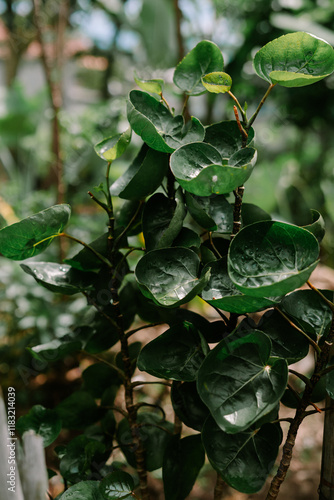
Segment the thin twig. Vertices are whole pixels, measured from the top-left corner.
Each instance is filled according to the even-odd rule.
[[[317,343],[312,339],[301,329],[290,320],[287,315],[277,307],[275,307],[275,311],[276,309],[286,320],[290,325],[291,326],[298,331],[305,337],[315,350],[319,356],[321,354],[321,350]]]
[[[326,303],[330,308],[333,313],[334,311],[334,303],[333,303],[328,299],[327,299],[321,291],[317,288],[308,280],[307,283],[307,285],[321,297]]]
[[[257,117],[259,112],[261,109],[265,101],[276,84],[270,84],[265,94],[260,102],[258,107],[255,112],[250,119],[247,125],[247,130],[248,132]]]
[[[164,322],[158,322],[160,323],[155,323],[147,325],[144,325],[135,329],[131,330],[125,334],[126,338],[128,338],[139,331],[143,330],[144,329],[150,328],[158,326],[165,324]]]

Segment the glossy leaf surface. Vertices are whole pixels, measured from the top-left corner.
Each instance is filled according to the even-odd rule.
[[[332,318],[332,314],[330,308],[322,298],[313,290],[297,290],[285,297],[279,306],[279,307],[292,321],[304,331],[309,334],[318,336],[318,338],[326,336],[330,328]],[[334,297],[333,291],[327,290],[320,290],[330,301],[333,301]]]
[[[61,495],[60,500],[105,500],[99,491],[99,483],[96,481],[92,481],[82,481],[72,486],[68,489]]]
[[[172,200],[160,192],[152,196],[147,202],[143,214],[142,225],[146,248],[147,250],[151,250],[170,246],[181,231],[186,212],[183,200],[183,196],[180,188],[176,193],[175,200]]]
[[[92,283],[97,276],[91,273],[82,272],[66,264],[59,265],[59,264],[43,262],[34,262],[30,264],[21,264],[21,268],[28,274],[34,277],[35,280],[41,285],[53,292],[67,295],[71,295],[87,290],[92,287]]]
[[[200,434],[185,437],[182,439],[177,435],[172,437],[166,449],[163,464],[163,478],[165,498],[169,500],[184,500],[189,494],[192,489],[194,484],[201,469],[204,464],[205,454]]]
[[[64,358],[69,355],[73,353],[82,349],[84,342],[80,339],[75,339],[70,336],[66,335],[59,339],[55,339],[49,342],[28,348],[28,350],[33,357],[38,360],[44,362],[54,362]]]
[[[119,500],[133,497],[131,495],[134,488],[134,482],[132,476],[124,471],[120,470],[117,470],[112,472],[102,479],[99,486],[99,490],[105,500]]]
[[[168,169],[168,155],[147,147],[144,144],[139,153],[125,173],[114,182],[109,189],[112,196],[119,196],[120,198],[132,200],[143,199],[155,191],[159,186]]]
[[[162,93],[164,82],[164,80],[160,79],[153,79],[145,80],[140,78],[136,76],[134,79],[136,83],[142,90],[160,95]]]
[[[34,405],[27,414],[20,417],[17,421],[16,427],[21,436],[26,432],[33,429],[38,435],[42,436],[44,447],[46,447],[53,443],[60,433],[62,426],[61,420],[54,410],[47,409],[40,405]]]
[[[167,421],[163,420],[161,416],[156,414],[143,412],[138,414],[139,434],[144,447],[145,461],[145,466],[148,471],[153,471],[162,467],[164,454],[166,448],[172,436],[173,430],[173,424]],[[123,419],[119,424],[117,430],[117,439],[123,453],[131,466],[136,468],[136,462],[132,444],[133,440],[129,424],[127,419]]]
[[[239,290],[248,295],[259,297],[284,295],[305,283],[318,263],[319,247],[318,243],[314,236],[306,230],[299,227],[284,223],[271,221],[263,221],[246,226],[235,236],[230,246],[228,257],[228,271],[231,279]]]
[[[205,130],[205,142],[211,144],[216,149],[217,149],[223,159],[228,159],[235,153],[242,148],[242,138],[237,124],[235,120],[231,121],[223,121],[207,126]],[[254,129],[251,127],[248,133],[247,145],[251,146],[254,139]]]
[[[142,292],[146,297],[151,298],[159,305],[167,307],[175,307],[192,299],[203,289],[208,279],[208,273],[198,278],[200,261],[198,257],[192,250],[180,247],[174,247],[167,249],[160,249],[149,252],[140,259],[135,270],[135,275],[140,288]]]
[[[173,408],[176,414],[184,424],[193,429],[199,431],[201,431],[205,421],[210,413],[207,407],[201,399],[197,391],[196,382],[183,382],[185,383],[173,382],[171,392],[171,397]]]
[[[258,206],[250,203],[243,203],[242,206],[241,212],[242,222],[242,226],[244,226],[252,224],[256,222],[270,220],[272,219],[269,213],[268,213]]]
[[[61,475],[67,480],[73,482],[71,483],[77,482],[90,476],[92,468],[95,463],[95,471],[98,463],[100,464],[106,460],[108,456],[105,445],[95,439],[91,439],[83,434],[72,439],[66,447],[60,461],[60,465],[59,467]]]
[[[131,140],[131,135],[132,131],[130,127],[124,132],[116,135],[105,139],[98,143],[95,147],[95,151],[99,157],[106,161],[111,162],[113,161],[122,155],[128,146]]]
[[[21,221],[5,227],[0,230],[0,252],[3,256],[13,260],[23,260],[37,255],[44,251],[51,243],[54,237],[61,233],[69,221],[71,210],[69,205],[64,204],[62,205],[56,205],[33,215]]]
[[[266,334],[270,339],[272,343],[272,347],[271,356],[285,359],[289,364],[294,363],[306,357],[309,351],[309,342],[304,336],[293,327],[287,321],[280,313],[274,310],[268,310],[261,318],[256,328]],[[238,329],[238,333],[240,331],[240,327],[244,324],[243,320]],[[245,326],[247,323],[245,319]]]
[[[190,95],[200,95],[205,91],[201,82],[201,78],[206,74],[215,71],[222,71],[224,68],[224,62],[222,54],[217,45],[209,41],[201,41],[187,54],[177,66],[174,73],[173,81],[180,89]]]
[[[186,191],[185,194],[185,198],[188,210],[196,222],[202,227],[211,231],[223,233],[231,233],[233,226],[233,207],[226,199],[224,195],[214,195],[207,197],[201,197],[192,195]]]
[[[248,312],[255,312],[265,308],[271,307],[280,302],[280,297],[255,297],[245,294],[238,290],[230,278],[227,271],[227,262],[225,257],[216,261],[211,262],[204,267],[203,274],[210,268],[210,278],[206,286],[201,293],[202,299],[217,308],[233,313],[242,314]]]
[[[286,387],[288,374],[287,365],[284,359],[270,358],[271,342],[263,332],[255,331],[250,334],[230,342],[223,340],[210,352],[204,361],[198,373],[197,388],[201,398],[208,407],[217,424],[223,431],[233,434],[240,432],[250,427],[260,418],[275,408]]]
[[[209,144],[196,142],[196,143],[188,144],[176,150],[171,157],[171,169],[175,177],[181,186],[186,190],[198,196],[209,196],[213,194],[223,194],[231,192],[246,181],[250,176],[256,161],[256,151],[252,148],[246,148],[238,151],[229,158],[228,161],[222,159],[221,155],[214,147]]]
[[[334,71],[334,51],[331,45],[325,41],[313,35],[303,32],[298,32],[285,35],[271,41],[257,52],[254,59],[254,65],[257,75],[271,83],[287,87],[299,87],[312,84],[326,77]]]
[[[201,339],[197,330],[189,322],[185,322],[174,326],[155,339],[145,345],[140,353],[137,364],[139,369],[159,378],[169,379],[183,381],[192,381],[196,379],[197,373],[200,366],[205,357],[203,350]]]
[[[145,92],[131,90],[127,107],[128,119],[133,129],[142,139],[151,148],[161,152],[170,153],[182,145],[195,141],[202,141],[204,137],[204,128],[200,121],[193,117],[189,123],[185,125],[182,115],[173,116],[167,108],[153,97]]]
[[[217,425],[212,417],[209,417],[204,426],[202,433],[203,444],[208,457],[211,464],[214,468],[231,487],[243,493],[252,494],[260,490],[264,484],[267,477],[270,474],[275,463],[282,437],[280,427],[276,424],[265,424],[258,430],[252,429],[236,434],[229,434],[221,430]]]
[[[212,93],[225,93],[229,91],[232,85],[232,81],[231,77],[227,73],[221,72],[211,72],[202,77],[202,83],[206,90]]]

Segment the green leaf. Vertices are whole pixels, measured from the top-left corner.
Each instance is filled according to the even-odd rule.
[[[235,236],[230,245],[228,257],[228,269],[229,275],[235,286],[245,294],[257,297],[277,296],[284,295],[305,283],[318,263],[319,247],[317,240],[309,231],[290,224],[272,221],[263,221],[246,226]]]
[[[294,363],[306,357],[309,351],[309,341],[284,319],[280,313],[275,310],[271,309],[261,316],[260,321],[255,328],[265,333],[270,339],[272,343],[272,347],[271,356],[286,359],[287,363],[290,364]],[[245,319],[239,326],[237,332],[240,332],[241,328],[249,333],[249,327]]]
[[[70,429],[81,429],[96,422],[99,418],[100,414],[99,409],[96,404],[94,399],[88,392],[82,391],[76,391],[57,405],[55,409],[62,421],[65,428]]]
[[[81,339],[74,339],[71,335],[66,335],[61,338],[52,340],[52,341],[32,347],[33,348],[27,348],[31,355],[36,359],[45,362],[54,362],[64,358],[73,353],[79,351],[83,348],[83,343]]]
[[[185,322],[174,326],[144,346],[139,356],[137,365],[139,369],[159,378],[169,379],[183,381],[192,381],[196,379],[197,373],[200,366],[205,357],[201,343],[201,339],[197,330],[191,323]]]
[[[17,421],[16,427],[21,436],[26,432],[33,429],[38,435],[42,436],[44,447],[46,447],[53,443],[60,433],[62,426],[61,420],[54,410],[47,409],[40,405],[34,405],[26,415],[20,417]]]
[[[264,221],[273,219],[272,218],[268,213],[258,206],[250,203],[244,203],[243,202],[241,211],[242,223],[242,227],[252,224],[256,222]]]
[[[163,466],[163,479],[165,498],[169,500],[183,500],[188,496],[192,489],[198,475],[204,464],[205,454],[201,439],[201,434],[189,436],[182,439],[177,435],[173,436],[165,451]]]
[[[285,360],[270,357],[271,341],[263,332],[255,331],[242,338],[238,338],[231,341],[223,340],[210,352],[204,361],[198,373],[197,388],[201,398],[208,407],[217,424],[223,431],[233,434],[240,432],[250,427],[260,418],[275,408],[286,387],[288,375],[287,364]]]
[[[215,307],[232,313],[241,314],[259,311],[259,310],[273,306],[280,302],[281,297],[254,297],[243,293],[238,290],[229,277],[227,270],[227,263],[226,258],[223,258],[209,263],[203,268],[203,273],[210,269],[210,278],[206,286],[201,293],[202,299]]]
[[[100,270],[103,264],[99,258],[92,252],[88,248],[84,247],[76,254],[73,257],[65,259],[64,262],[65,263],[76,269],[84,271],[96,271]],[[100,254],[105,257],[107,256],[108,238],[108,233],[105,233],[99,237],[89,244],[92,248]]]
[[[180,247],[174,247],[167,249],[160,249],[149,252],[142,257],[138,263],[135,270],[135,275],[140,288],[145,297],[152,298],[156,304],[166,307],[176,307],[191,300],[203,289],[209,278],[208,273],[198,278],[200,261],[198,257],[192,250]]]
[[[331,45],[325,41],[313,35],[303,32],[298,32],[285,35],[271,41],[257,52],[254,59],[254,65],[256,73],[262,78],[273,84],[277,84],[287,87],[299,87],[312,84],[322,79],[331,74],[334,70],[334,51]]]
[[[156,414],[144,412],[138,414],[137,421],[139,425],[138,432],[144,447],[145,463],[146,470],[153,471],[162,467],[164,452],[172,436],[174,426],[170,422],[166,421]],[[132,467],[136,468],[136,461],[133,446],[133,439],[130,427],[127,419],[123,419],[119,424],[117,430],[117,440],[128,462]]]
[[[315,336],[319,338],[326,337],[329,331],[332,319],[332,313],[330,308],[322,298],[314,290],[297,290],[284,298],[279,306],[279,307],[292,321],[304,331],[312,336]],[[330,301],[333,301],[334,297],[333,291],[327,290],[320,290]]]
[[[124,499],[129,498],[134,489],[134,483],[133,479],[131,475],[121,470],[117,470],[112,472],[102,479],[99,486],[99,490],[105,500],[113,500]]]
[[[134,79],[136,83],[142,90],[152,93],[154,93],[160,95],[161,95],[163,90],[164,80],[162,79],[151,79],[147,80],[141,79],[137,76],[136,75]]]
[[[185,92],[190,95],[198,95],[203,94],[204,90],[200,79],[206,74],[215,71],[222,71],[224,68],[224,62],[222,54],[217,45],[209,41],[201,41],[187,54],[177,66],[175,70],[173,80],[175,85]]]
[[[124,199],[134,200],[143,199],[155,191],[159,186],[168,170],[168,155],[149,148],[144,144],[139,153],[125,173],[112,184],[110,188],[110,192],[112,196],[117,196]]]
[[[105,390],[106,390],[111,386],[120,385],[122,381],[119,376],[116,370],[110,366],[104,363],[96,363],[91,365],[82,372],[83,386],[83,390],[88,392],[90,394],[96,399],[101,398]]]
[[[212,195],[208,197],[201,197],[192,195],[186,191],[185,194],[185,198],[188,210],[196,222],[202,227],[211,231],[215,231],[221,233],[231,233],[233,226],[233,207],[226,199],[224,195]]]
[[[138,234],[142,232],[142,228],[141,223],[142,219],[143,209],[145,205],[142,201],[138,200],[128,200],[123,203],[119,210],[116,211],[115,222],[116,228],[121,227],[123,231],[129,224],[131,221],[131,227],[127,230],[126,235],[129,236],[133,236]]]
[[[59,469],[62,476],[67,480],[73,482],[77,482],[87,477],[91,476],[93,467],[95,473],[98,472],[97,465],[105,462],[108,457],[108,453],[104,444],[94,439],[91,439],[84,435],[79,435],[70,441],[70,442],[66,447],[65,452],[60,461]]]
[[[202,401],[198,393],[196,386],[196,382],[185,382],[181,384],[178,382],[173,382],[171,392],[171,399],[174,410],[176,414],[185,425],[195,430],[201,431],[205,421],[210,413],[208,408]]]
[[[179,247],[184,247],[193,249],[197,249],[200,247],[201,243],[200,237],[196,232],[192,230],[187,227],[182,227],[180,232],[174,241],[173,240],[172,246]]]
[[[190,121],[185,126],[183,116],[179,115],[174,117],[170,111],[165,106],[150,95],[144,92],[134,90],[130,92],[127,109],[128,119],[132,128],[142,139],[149,147],[161,152],[170,153],[180,146],[191,142],[203,140],[205,131],[203,126],[198,119],[192,117]]]
[[[65,264],[60,265],[55,263],[39,262],[34,262],[30,264],[21,264],[21,268],[28,274],[34,277],[34,278],[39,284],[55,293],[60,293],[66,295],[71,295],[87,290],[92,287],[92,284],[96,276],[92,273],[82,272]]]
[[[170,162],[172,172],[179,183],[184,189],[198,196],[209,196],[213,194],[221,194],[230,193],[239,186],[245,183],[250,176],[256,161],[256,151],[252,148],[245,148],[238,151],[229,158],[228,162],[222,158],[218,150],[209,144],[197,142],[180,147],[172,154]]]
[[[251,494],[255,493],[261,489],[264,484],[267,477],[271,472],[277,457],[282,434],[278,424],[265,424],[259,430],[255,429],[249,430],[235,434],[229,434],[221,430],[214,421],[212,417],[209,417],[204,426],[202,433],[203,444],[209,460],[214,469],[221,475],[225,482],[233,488],[242,493]]]
[[[99,481],[88,481],[82,481],[72,486],[64,492],[61,496],[59,500],[105,500],[99,491]]]
[[[104,160],[109,162],[113,161],[122,155],[128,146],[131,140],[132,131],[130,127],[124,132],[116,135],[105,139],[100,142],[96,145],[94,149],[98,156]]]
[[[147,250],[151,250],[160,248],[169,247],[181,231],[186,212],[181,189],[177,189],[175,200],[171,200],[162,193],[158,193],[152,196],[147,202],[144,208],[142,225],[146,248]]]
[[[228,159],[243,147],[242,136],[235,120],[231,121],[223,121],[207,126],[205,130],[205,142],[213,146],[220,154],[223,159]],[[248,133],[247,145],[251,148],[254,138],[254,129],[251,127]]]
[[[312,222],[309,224],[301,227],[311,232],[317,239],[319,243],[321,242],[325,234],[325,222],[321,214],[316,210],[311,209],[311,213],[312,217]]]
[[[231,77],[227,73],[221,72],[212,72],[205,75],[201,80],[203,85],[209,92],[214,93],[225,93],[229,91],[232,85],[232,81]]]
[[[70,217],[71,210],[69,205],[63,204],[61,205],[56,205],[33,215],[9,226],[5,227],[0,230],[0,251],[3,256],[13,260],[23,260],[37,255],[44,251],[51,243],[54,237],[58,236],[62,232]]]

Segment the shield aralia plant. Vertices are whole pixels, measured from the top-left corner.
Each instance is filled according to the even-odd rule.
[[[31,356],[44,361],[58,360],[77,353],[93,361],[82,373],[82,387],[50,410],[36,405],[16,423],[19,434],[31,428],[44,437],[45,447],[53,443],[62,428],[81,430],[66,446],[55,447],[65,488],[58,499],[105,500],[136,498],[149,499],[148,473],[161,468],[166,500],[183,500],[189,495],[206,458],[218,474],[214,497],[221,498],[226,484],[249,495],[262,489],[269,474],[274,474],[266,499],[276,499],[289,467],[297,431],[305,417],[327,408],[318,408],[316,402],[334,394],[334,373],[330,358],[334,334],[334,298],[332,290],[319,290],[308,281],[319,260],[319,243],[324,235],[323,218],[313,209],[309,225],[303,227],[275,220],[255,204],[243,203],[244,185],[251,175],[257,159],[253,125],[264,102],[275,87],[298,87],[314,84],[334,71],[334,50],[327,42],[301,31],[277,38],[259,50],[253,59],[256,74],[268,82],[268,89],[251,117],[231,91],[232,79],[224,71],[223,54],[215,44],[206,40],[197,44],[176,67],[173,82],[186,97],[181,115],[172,110],[163,93],[164,81],[135,79],[140,90],[131,91],[127,103],[128,129],[95,145],[95,151],[105,163],[105,186],[89,197],[106,213],[106,229],[101,226],[101,236],[87,244],[65,232],[71,210],[67,204],[53,206],[0,230],[0,250],[4,257],[21,261],[39,255],[57,238],[68,238],[83,244],[80,252],[60,264],[30,260],[20,266],[42,286],[60,295],[85,294],[89,313],[65,336],[30,348]],[[204,127],[198,118],[185,119],[188,99],[206,92],[222,93],[234,100],[234,117]],[[130,143],[132,130],[144,142],[130,166],[116,182],[110,182],[110,169]],[[170,396],[175,418],[168,422],[163,406],[145,395],[149,384],[161,384]],[[219,320],[211,322],[199,314],[182,307],[198,295],[219,313]],[[294,409],[276,476],[274,466],[282,440],[280,402]],[[314,370],[311,376],[291,370],[288,366],[306,357],[311,349],[314,357]],[[165,331],[143,346],[140,342],[142,330],[158,325],[165,324]],[[120,448],[126,460],[113,462],[113,449]],[[117,213],[113,209],[115,197],[124,201]],[[248,314],[263,311],[257,324]],[[137,314],[145,324],[132,324]],[[292,375],[300,384],[288,382]],[[307,282],[310,288],[298,290]]]

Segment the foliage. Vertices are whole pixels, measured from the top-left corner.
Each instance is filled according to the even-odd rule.
[[[0,250],[6,258],[22,260],[40,254],[58,237],[74,241],[84,248],[61,264],[31,260],[20,267],[40,285],[53,292],[64,295],[83,293],[93,314],[73,326],[70,334],[31,348],[34,359],[60,359],[77,351],[98,361],[83,372],[83,386],[49,410],[37,405],[17,423],[19,432],[32,428],[43,436],[47,446],[59,434],[59,426],[83,432],[64,446],[57,449],[61,473],[69,488],[58,498],[93,498],[110,499],[131,498],[138,485],[142,500],[148,500],[147,473],[161,468],[166,498],[184,499],[190,492],[203,464],[205,452],[212,466],[226,483],[239,491],[251,494],[261,489],[274,464],[282,438],[278,413],[279,404],[286,394],[289,363],[306,356],[310,344],[316,355],[315,370],[310,379],[299,373],[305,384],[293,422],[295,434],[306,415],[316,383],[324,379],[328,394],[332,394],[332,377],[328,376],[329,347],[333,339],[333,292],[316,290],[308,280],[319,259],[319,244],[324,232],[322,217],[315,212],[310,223],[303,227],[274,220],[258,206],[242,203],[244,185],[251,176],[257,160],[256,141],[252,127],[264,103],[275,87],[303,87],[326,77],[334,71],[334,50],[328,43],[302,31],[273,40],[258,51],[253,59],[257,75],[270,85],[251,118],[232,91],[232,80],[224,71],[223,55],[213,42],[200,41],[176,67],[173,81],[186,98],[181,114],[176,114],[164,96],[162,81],[136,79],[142,89],[130,91],[127,110],[130,129],[99,141],[95,149],[106,172],[105,182],[91,198],[105,214],[107,229],[102,224],[99,238],[87,243],[64,231],[71,214],[67,204],[55,205],[0,230]],[[205,127],[197,117],[187,118],[188,99],[206,92],[227,94],[233,101],[236,121],[223,121]],[[148,383],[146,379],[132,380],[136,367],[158,379],[153,383],[172,385],[171,398],[176,417],[174,425],[168,421],[161,405],[152,405],[143,397],[137,401],[133,388]],[[130,142],[131,128],[144,142],[127,171],[111,185],[110,174],[116,161],[125,151]],[[198,295],[214,307],[221,319],[211,325],[205,318],[180,308]],[[130,338],[157,323],[170,325],[165,332],[144,346]],[[127,465],[137,470],[135,479],[115,462],[110,467],[106,464],[114,449],[114,441],[122,449]],[[270,489],[278,490],[290,463],[285,455]],[[258,324],[250,321],[248,313],[262,311],[269,308]],[[199,433],[182,438],[181,421]],[[144,325],[137,328],[133,324],[136,313],[145,320]],[[125,391],[124,406],[120,408],[118,394],[120,387]],[[294,291],[306,282],[313,289],[304,292]],[[114,206],[118,198],[125,200],[117,214]],[[120,352],[108,351],[120,341]],[[282,335],[282,326],[294,333]],[[124,416],[120,422],[115,416],[116,411]],[[93,468],[96,472],[95,481],[90,480]]]

